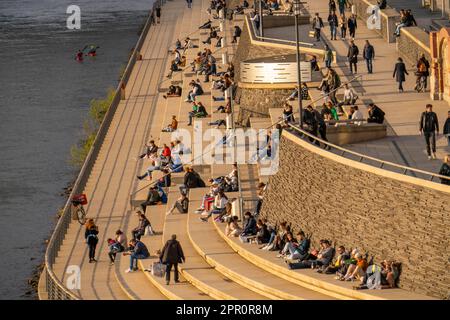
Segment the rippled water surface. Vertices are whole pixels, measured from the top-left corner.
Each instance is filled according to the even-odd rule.
[[[34,296],[25,294],[28,290],[27,281],[36,265],[42,261],[44,249],[43,243],[49,236],[54,225],[56,212],[64,203],[64,198],[60,196],[62,189],[74,177],[74,171],[68,163],[70,148],[82,136],[82,120],[86,117],[90,99],[103,97],[109,87],[116,87],[121,69],[126,64],[130,51],[137,40],[139,31],[154,0],[105,0],[99,1],[77,0],[0,0],[0,229],[0,299],[30,299]],[[66,8],[74,3],[81,8],[81,30],[67,30],[66,25]],[[74,59],[75,52],[89,43],[100,46],[97,57],[78,64]]]

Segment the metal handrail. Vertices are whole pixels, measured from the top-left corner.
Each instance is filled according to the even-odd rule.
[[[363,162],[363,160],[369,160],[375,162],[379,164],[379,168],[383,168],[386,165],[401,169],[402,174],[406,175],[408,171],[425,175],[430,176],[430,182],[435,178],[450,180],[450,177],[445,176],[438,174],[419,169],[406,166],[383,160],[362,154],[339,146],[329,142],[325,141],[298,127],[289,123],[288,126],[297,131],[303,135],[308,137],[312,139],[312,141],[316,141],[328,146],[333,149],[341,151],[341,156],[348,154],[358,157],[360,159],[359,162]]]
[[[59,299],[66,300],[79,300],[81,297],[67,289],[61,281],[57,277],[52,268],[63,241],[71,220],[71,212],[72,205],[70,200],[72,196],[82,191],[86,183],[95,160],[112,119],[121,97],[120,93],[122,88],[129,79],[132,69],[137,59],[137,56],[143,44],[151,24],[154,10],[158,4],[161,5],[165,1],[160,1],[154,3],[150,11],[143,30],[129,59],[127,66],[117,87],[113,99],[103,120],[100,126],[93,144],[86,158],[72,189],[72,191],[66,203],[62,214],[57,223],[47,246],[44,259],[45,265],[45,282],[49,300]]]

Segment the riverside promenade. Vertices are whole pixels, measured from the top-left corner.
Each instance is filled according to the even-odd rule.
[[[88,263],[88,251],[84,237],[84,228],[75,221],[71,222],[52,268],[60,282],[66,287],[71,276],[65,272],[73,266],[80,267],[80,287],[69,291],[78,298],[100,300],[114,299],[153,300],[175,299],[181,300],[216,299],[255,300],[278,299],[428,299],[429,297],[399,289],[365,292],[352,289],[352,283],[335,281],[328,276],[319,274],[311,270],[288,270],[282,260],[276,258],[274,253],[260,250],[255,246],[242,243],[225,235],[224,225],[211,221],[204,223],[194,211],[201,203],[201,198],[210,188],[197,188],[190,191],[189,214],[174,214],[166,216],[167,209],[179,195],[178,185],[182,183],[183,173],[172,173],[172,185],[168,191],[168,205],[148,206],[146,214],[157,234],[141,237],[151,253],[151,258],[139,262],[140,271],[128,273],[129,257],[118,256],[114,266],[109,263],[106,239],[114,237],[115,230],[121,229],[129,236],[131,231],[138,223],[133,207],[145,199],[149,181],[137,181],[136,175],[142,173],[149,164],[147,160],[138,161],[137,157],[143,150],[144,144],[153,138],[160,147],[174,139],[170,133],[162,133],[161,129],[170,123],[172,115],[176,115],[179,122],[179,129],[184,129],[192,133],[196,126],[187,126],[190,104],[184,101],[190,81],[197,78],[190,70],[174,73],[173,79],[165,79],[172,57],[168,52],[178,38],[182,41],[188,35],[199,48],[189,48],[185,54],[189,63],[203,48],[210,48],[217,59],[218,71],[224,71],[226,66],[219,56],[226,50],[231,58],[238,44],[231,44],[231,33],[235,25],[243,26],[243,16],[238,16],[232,21],[225,21],[226,47],[220,48],[203,44],[209,32],[198,30],[199,26],[210,18],[206,10],[209,5],[209,0],[195,1],[189,10],[184,0],[166,1],[162,8],[161,24],[152,26],[140,51],[143,59],[136,62],[124,92],[124,97],[116,110],[84,190],[88,197],[87,217],[94,219],[99,228],[99,241],[96,253],[97,263]],[[184,250],[186,262],[181,265],[180,283],[167,286],[162,278],[155,277],[143,270],[158,260],[156,252],[172,234],[176,234]],[[256,198],[256,186],[260,179],[256,165],[241,164],[239,168],[240,192],[227,192],[229,198]],[[223,103],[212,98],[221,94],[219,90],[210,89],[208,84],[201,80],[205,94],[198,97],[211,116],[200,120],[205,128],[209,121],[219,120],[222,115],[212,112]],[[228,174],[231,170],[231,164],[195,165],[203,180]],[[163,94],[172,81],[183,87],[183,97],[164,99]],[[214,20],[213,25],[218,27],[219,21]],[[236,113],[239,105],[232,110]]]
[[[138,163],[135,159],[147,141],[148,129],[155,127],[160,129],[164,122],[170,122],[170,115],[165,118],[167,105],[158,90],[159,85],[168,69],[168,50],[179,36],[180,40],[198,26],[193,24],[193,9],[188,11],[183,0],[168,1],[163,7],[161,23],[151,27],[141,50],[142,60],[136,62],[125,91],[125,99],[120,102],[84,191],[90,199],[86,209],[88,218],[94,218],[99,228],[99,241],[96,254],[98,262],[94,264],[88,263],[86,246],[84,236],[84,228],[74,220],[70,225],[54,267],[55,273],[64,284],[67,279],[66,269],[72,265],[79,266],[81,271],[80,289],[73,292],[83,299],[128,299],[114,279],[114,267],[109,266],[107,239],[114,236],[116,230],[122,227],[125,219],[130,215],[129,196],[135,182]],[[200,11],[197,4],[195,10]]]

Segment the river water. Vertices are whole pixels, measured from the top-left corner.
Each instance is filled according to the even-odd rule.
[[[130,52],[138,38],[138,33],[154,0],[104,0],[100,1],[78,0],[0,0],[0,245],[0,299],[31,299],[35,296],[26,293],[29,289],[27,281],[36,265],[42,262],[45,249],[44,241],[49,238],[56,221],[55,217],[59,208],[64,205],[65,198],[60,195],[67,183],[71,181],[76,173],[69,163],[71,145],[76,144],[82,135],[82,124],[87,115],[90,99],[104,97],[108,88],[117,86],[120,73],[128,58]],[[81,10],[81,30],[67,30],[67,7],[72,4],[78,5]],[[74,59],[75,52],[89,43],[100,46],[97,57],[78,64]]]

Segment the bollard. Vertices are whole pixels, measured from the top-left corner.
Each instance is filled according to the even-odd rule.
[[[223,38],[222,36],[221,43],[221,47],[224,48],[225,48],[226,44],[226,40],[225,35]]]
[[[224,21],[220,21],[220,25],[219,23],[220,28],[220,32],[224,32]]]
[[[228,57],[227,52],[223,53],[222,54],[222,64],[228,64]]]

